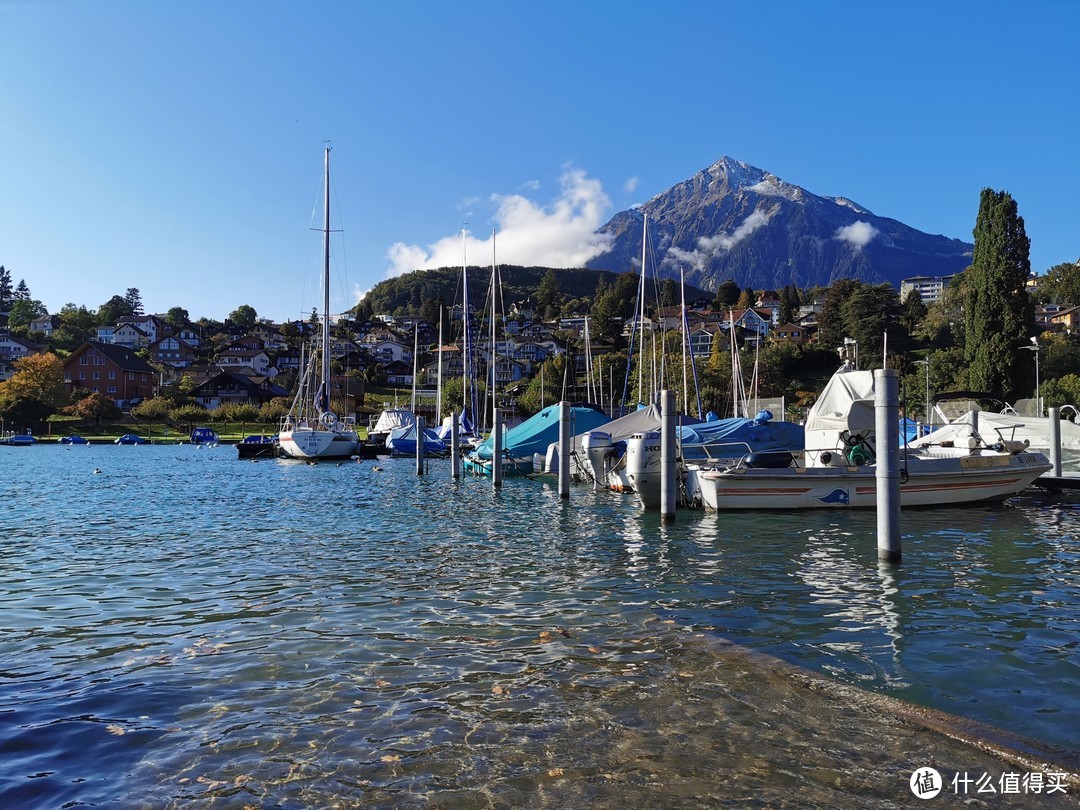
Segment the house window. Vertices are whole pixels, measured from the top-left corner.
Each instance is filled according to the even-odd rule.
[[[85,366],[89,364],[87,355],[83,355],[80,359],[80,365],[81,365]]]
[[[94,380],[98,380],[100,376],[100,372],[94,371],[93,374],[93,378]]]
[[[108,377],[111,381],[116,379],[116,371],[111,369],[108,373]]]
[[[111,394],[115,394],[117,391],[117,387],[115,386],[108,386],[107,391],[107,393]]]
[[[96,393],[100,393],[99,387],[95,386],[92,388],[92,392]]]
[[[79,380],[85,380],[85,372],[80,371],[79,374]]]
[[[143,381],[143,382],[147,381],[147,374],[143,373],[141,376],[141,381]]]
[[[135,377],[134,373],[132,372],[128,372],[128,377],[127,377],[129,381],[134,381]]]

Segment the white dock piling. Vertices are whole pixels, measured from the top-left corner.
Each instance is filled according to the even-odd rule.
[[[501,488],[503,481],[503,415],[501,409],[495,408],[493,418],[492,441],[492,476],[493,488]]]
[[[660,504],[661,521],[674,521],[676,516],[677,485],[676,478],[676,443],[675,438],[676,416],[675,393],[670,390],[663,390],[660,394],[661,420],[661,430],[660,487],[661,491]]]
[[[876,486],[878,560],[895,564],[901,562],[901,539],[900,530],[901,518],[900,489],[899,418],[899,372],[895,369],[878,369],[874,371],[875,380]]]
[[[558,483],[559,497],[568,500],[570,491],[570,458],[571,444],[570,403],[562,400],[559,404],[559,466]]]
[[[424,417],[416,417],[416,474],[421,477],[424,473],[424,433],[426,425]]]
[[[451,474],[453,480],[458,480],[461,475],[460,465],[461,467],[459,440],[459,426],[457,413],[451,412]]]
[[[1059,407],[1050,407],[1048,410],[1049,432],[1049,460],[1053,466],[1051,472],[1054,477],[1062,477],[1062,458],[1061,435],[1061,427],[1059,419]]]

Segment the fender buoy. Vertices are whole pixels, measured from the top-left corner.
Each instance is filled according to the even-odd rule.
[[[326,428],[331,428],[338,420],[336,414],[327,410],[321,415],[320,420]]]

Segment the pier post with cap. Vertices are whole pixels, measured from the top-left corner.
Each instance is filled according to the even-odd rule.
[[[570,491],[570,454],[572,442],[571,437],[571,418],[570,403],[564,400],[559,403],[559,461],[558,484],[559,498],[568,500]]]
[[[451,444],[451,475],[453,480],[458,480],[461,474],[460,469],[459,425],[457,413],[451,411],[451,432],[450,436]]]
[[[1049,459],[1052,465],[1052,469],[1051,474],[1056,477],[1062,477],[1062,462],[1061,429],[1059,413],[1059,408],[1055,406],[1048,409],[1049,431]]]
[[[425,418],[417,415],[415,424],[416,440],[416,474],[421,477],[424,473],[424,433],[426,425]]]
[[[661,420],[660,497],[660,515],[662,521],[675,521],[677,491],[676,470],[676,443],[675,439],[676,417],[675,394],[672,390],[662,390],[660,394]]]
[[[874,371],[875,382],[876,484],[877,532],[878,557],[880,561],[898,564],[901,560],[901,533],[899,426],[899,372],[895,369],[878,369]]]
[[[503,415],[501,409],[495,407],[493,417],[492,440],[492,476],[493,488],[501,488],[503,481]]]

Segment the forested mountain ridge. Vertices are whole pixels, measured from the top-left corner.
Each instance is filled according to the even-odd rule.
[[[357,308],[357,315],[365,319],[378,314],[420,314],[432,321],[436,321],[440,302],[448,307],[460,305],[463,296],[461,267],[416,271],[379,282],[365,296]],[[535,306],[542,282],[551,272],[564,303],[561,314],[587,314],[599,283],[610,287],[621,274],[609,271],[497,265],[505,309],[515,302],[530,300]],[[468,268],[469,300],[476,311],[481,311],[490,292],[491,267],[472,266]],[[714,294],[688,285],[685,292],[687,302],[702,297],[712,299]],[[647,307],[654,306],[656,297],[652,291],[653,278],[648,277]]]

